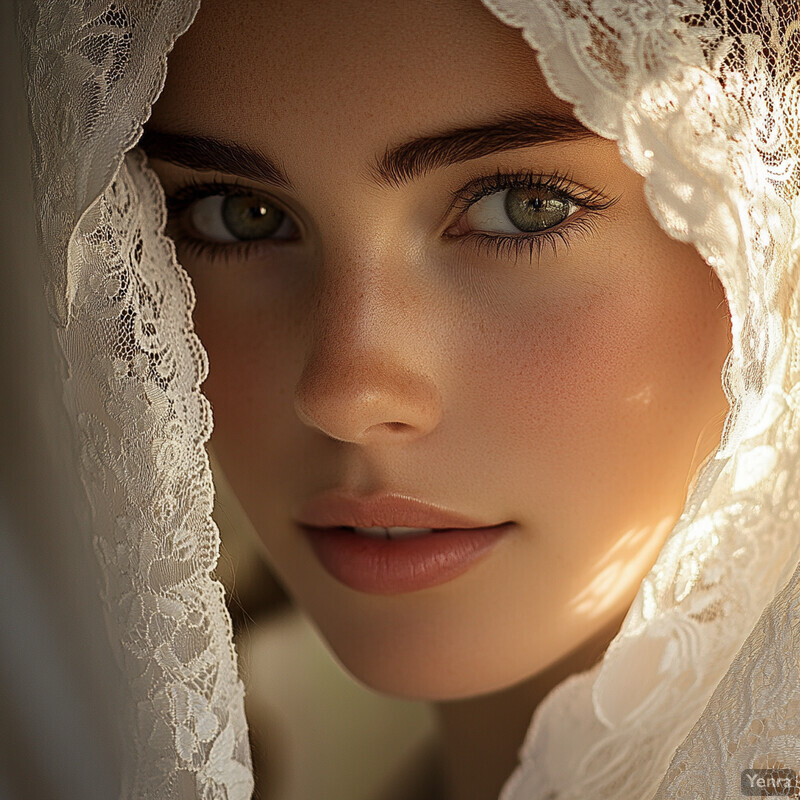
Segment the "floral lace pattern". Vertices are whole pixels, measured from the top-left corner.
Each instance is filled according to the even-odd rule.
[[[211,430],[211,407],[198,389],[207,372],[206,356],[190,325],[194,296],[186,273],[178,266],[171,241],[151,229],[155,219],[163,232],[163,197],[159,183],[140,150],[131,150],[114,181],[73,236],[72,257],[80,258],[85,279],[76,287],[69,325],[58,334],[71,373],[65,387],[68,405],[79,426],[83,479],[91,505],[95,547],[106,578],[103,602],[114,614],[120,660],[130,687],[136,715],[125,725],[134,749],[125,797],[248,798],[253,788],[243,706],[243,687],[237,676],[230,619],[225,609],[222,585],[210,577],[219,555],[219,534],[210,516],[214,493],[205,445]]]
[[[719,449],[703,471],[680,518],[643,583],[621,629],[599,665],[558,685],[537,709],[520,753],[521,763],[504,787],[500,800],[566,800],[570,798],[725,798],[739,794],[742,769],[786,766],[800,772],[800,460],[800,371],[798,259],[800,76],[800,7],[796,2],[702,3],[689,0],[482,0],[504,22],[519,29],[536,52],[551,90],[574,106],[576,117],[595,131],[617,141],[624,161],[646,178],[647,199],[660,226],[675,239],[691,242],[720,276],[731,308],[733,347],[722,379],[732,407]]]
[[[166,54],[193,18],[198,2],[19,2],[19,32],[26,56],[27,86],[34,153],[33,172],[45,282],[53,323],[53,333],[64,379],[64,399],[74,430],[79,470],[92,515],[88,523],[105,581],[101,590],[108,630],[130,698],[120,723],[124,798],[201,798],[205,800],[244,800],[252,795],[253,781],[241,682],[222,585],[210,576],[219,555],[219,533],[211,517],[214,492],[205,444],[212,429],[211,407],[198,388],[208,373],[206,355],[192,328],[194,293],[165,232],[163,189],[139,149],[126,152],[135,142],[165,79]]]

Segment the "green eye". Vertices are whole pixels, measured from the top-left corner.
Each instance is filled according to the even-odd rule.
[[[504,234],[538,233],[557,226],[579,209],[577,204],[544,186],[535,187],[512,187],[488,193],[469,207],[466,216],[471,230],[487,233]]]
[[[256,194],[237,194],[235,195],[213,195],[200,199],[191,205],[188,216],[192,226],[205,240],[220,242],[248,241],[266,239],[291,239],[296,229],[290,217],[263,197]]]
[[[504,206],[505,211],[512,223],[520,230],[526,232],[535,232],[545,230],[555,226],[562,222],[570,215],[572,204],[568,201],[543,188],[532,189],[514,188],[508,190],[505,197]]]
[[[248,240],[263,238],[273,235],[280,227],[285,216],[283,212],[265,202],[256,196],[230,196],[225,198],[222,204],[222,217],[226,227],[236,238]]]

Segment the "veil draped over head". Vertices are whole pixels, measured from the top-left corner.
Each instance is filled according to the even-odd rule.
[[[98,786],[116,785],[122,798],[249,798],[253,787],[243,696],[221,584],[213,578],[220,538],[211,516],[213,488],[205,445],[212,427],[210,407],[199,388],[207,372],[206,354],[192,329],[193,289],[166,235],[162,187],[136,144],[165,79],[167,53],[195,16],[199,0],[15,0],[16,18],[2,31],[4,53],[19,52],[4,91],[18,93],[20,130],[2,148],[18,157],[7,188],[22,224],[4,271],[31,281],[44,314],[19,315],[13,291],[1,294],[3,316],[15,320],[17,338],[0,341],[4,366],[35,345],[41,379],[29,371],[3,387],[4,405],[18,415],[3,434],[7,463],[24,463],[30,442],[10,429],[44,424],[53,471],[33,470],[23,493],[3,469],[2,499],[4,602],[0,632],[4,652],[0,706],[18,720],[46,718],[32,698],[56,695],[57,680],[35,669],[37,639],[12,620],[22,613],[47,637],[47,628],[70,603],[105,621],[110,648],[64,643],[63,675],[110,675],[102,709],[77,730],[52,724],[23,754],[42,770],[62,771],[61,749],[94,754],[111,730],[115,753],[79,796],[109,797]],[[482,0],[491,13],[520,32],[535,50],[548,85],[589,129],[617,141],[624,162],[645,178],[650,211],[669,236],[693,244],[722,281],[730,307],[733,345],[722,376],[731,407],[720,446],[703,468],[680,517],[600,664],[559,684],[539,706],[500,800],[723,798],[740,795],[748,769],[800,769],[800,289],[800,3],[796,0]],[[38,551],[29,542],[43,535],[30,504],[36,498],[54,509]],[[10,793],[23,768],[10,763],[0,787]],[[28,583],[10,573],[14,552],[27,566]],[[36,390],[36,403],[8,400]],[[80,560],[84,545],[92,552],[92,570]],[[58,579],[57,598],[42,584]]]

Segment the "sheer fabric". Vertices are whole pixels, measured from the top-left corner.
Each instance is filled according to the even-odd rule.
[[[24,48],[33,148],[33,191],[37,208],[45,293],[53,324],[54,357],[62,372],[64,405],[73,424],[72,437],[87,510],[84,533],[91,541],[103,576],[99,589],[111,643],[127,693],[121,710],[123,798],[248,798],[254,789],[242,695],[222,585],[210,576],[219,555],[219,534],[212,519],[213,487],[205,444],[211,432],[210,405],[198,389],[207,372],[206,356],[190,324],[195,299],[186,272],[176,263],[173,244],[164,236],[165,214],[161,186],[134,146],[165,79],[166,54],[194,17],[197,2],[56,2],[19,4],[19,34]]]
[[[0,248],[3,276],[0,298],[0,583],[0,781],[0,797],[46,799],[64,797],[104,800],[118,795],[114,715],[110,712],[118,703],[112,657],[96,590],[99,568],[76,515],[74,461],[68,442],[69,421],[61,399],[61,380],[54,368],[49,337],[49,325],[37,265],[37,247],[30,181],[30,144],[27,129],[27,110],[12,6],[0,3],[0,96],[0,157],[2,161]]]
[[[626,164],[647,178],[647,194],[654,217],[669,235],[692,243],[719,275],[729,301],[734,344],[723,377],[731,408],[720,447],[701,472],[683,512],[604,659],[591,671],[568,678],[540,704],[501,800],[739,796],[742,770],[755,767],[800,767],[800,350],[798,344],[800,69],[800,8],[796,1],[658,0],[482,0],[501,21],[520,29],[536,52],[551,90],[571,104],[586,127],[617,141]],[[122,796],[126,798],[247,798],[253,790],[242,693],[221,586],[211,578],[220,540],[211,516],[212,483],[204,445],[211,431],[210,409],[199,388],[207,369],[204,350],[192,330],[193,291],[163,231],[165,215],[161,187],[135,144],[164,79],[166,54],[198,10],[196,0],[85,2],[17,0],[18,30],[26,76],[41,270],[66,409],[81,484],[75,507],[87,509],[82,532],[93,545],[102,579],[100,591],[109,637],[127,693],[123,703]]]

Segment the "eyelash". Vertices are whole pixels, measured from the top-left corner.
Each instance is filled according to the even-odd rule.
[[[594,232],[601,213],[616,203],[620,196],[609,198],[600,193],[584,188],[576,188],[568,175],[558,172],[545,175],[531,172],[504,172],[499,169],[496,173],[479,177],[460,189],[453,192],[449,212],[456,208],[463,214],[482,198],[507,189],[549,190],[557,197],[585,211],[574,221],[575,211],[554,228],[532,234],[493,234],[482,232],[444,237],[450,239],[468,241],[476,248],[503,258],[513,252],[516,260],[524,249],[528,249],[530,263],[538,261],[544,248],[549,245],[555,255],[560,242],[567,248],[573,235],[586,235]],[[200,182],[193,178],[165,197],[169,220],[168,231],[177,246],[182,247],[188,254],[213,260],[245,259],[255,249],[274,246],[296,239],[265,239],[223,244],[188,235],[180,224],[180,217],[195,201],[211,196],[238,196],[259,194],[252,187],[244,186],[235,179],[231,182],[215,180]]]
[[[175,242],[176,248],[181,247],[190,255],[197,257],[204,257],[212,261],[221,260],[227,261],[245,258],[255,249],[271,246],[269,240],[254,240],[223,244],[198,238],[187,234],[180,220],[181,215],[196,201],[212,196],[250,196],[258,193],[255,189],[240,184],[238,180],[222,181],[215,179],[203,182],[198,181],[193,177],[170,193],[165,193],[165,202],[168,214],[167,232]]]
[[[528,249],[529,260],[532,264],[536,255],[537,264],[545,247],[549,246],[556,256],[559,243],[568,249],[571,237],[577,234],[585,235],[595,232],[601,213],[615,204],[621,196],[611,197],[584,187],[578,188],[569,175],[558,171],[547,174],[527,172],[504,172],[498,168],[496,173],[479,177],[454,193],[451,209],[458,208],[464,215],[471,206],[486,196],[508,189],[549,190],[557,197],[584,210],[577,220],[575,211],[555,227],[536,233],[522,234],[491,234],[483,232],[476,232],[459,237],[470,241],[478,249],[503,257],[513,252],[516,260],[524,249]]]

